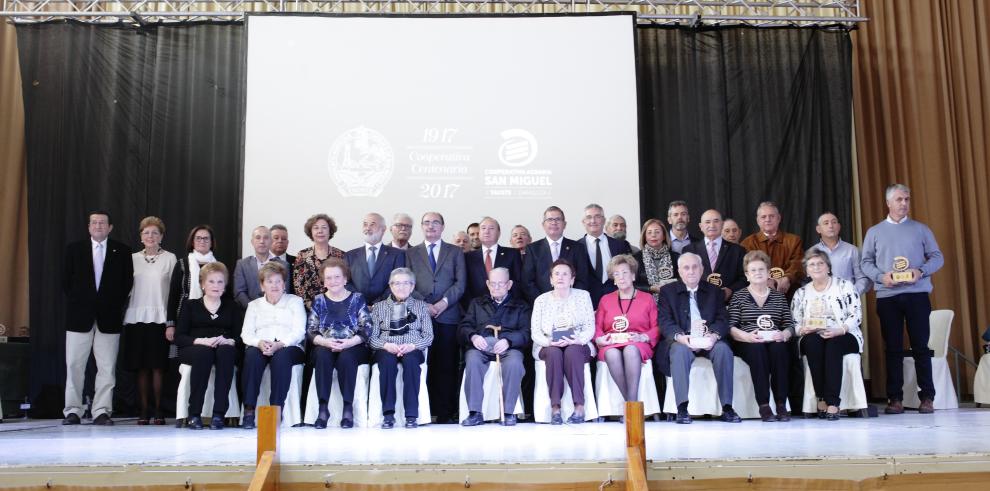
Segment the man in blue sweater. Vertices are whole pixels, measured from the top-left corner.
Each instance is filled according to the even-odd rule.
[[[877,312],[881,322],[881,331],[885,346],[887,379],[886,388],[888,403],[885,414],[903,414],[903,334],[905,323],[917,374],[921,413],[932,413],[935,394],[932,376],[931,355],[928,345],[930,331],[929,318],[931,307],[929,296],[932,289],[931,276],[943,266],[944,260],[933,234],[927,226],[908,217],[911,196],[909,187],[894,183],[886,189],[885,196],[889,213],[886,219],[870,228],[864,240],[862,255],[862,272],[876,283],[877,301]]]

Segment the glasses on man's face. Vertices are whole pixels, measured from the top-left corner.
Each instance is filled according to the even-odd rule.
[[[409,287],[413,285],[414,284],[410,281],[394,281],[389,283],[391,286],[400,287]]]
[[[209,242],[212,238],[208,236],[195,236],[193,241],[200,242]]]
[[[555,223],[559,223],[563,222],[563,218],[559,217],[548,217],[544,219],[544,222]]]
[[[488,281],[488,284],[493,288],[498,289],[508,287],[510,281]]]
[[[444,224],[440,220],[436,220],[424,220],[421,225],[428,226],[440,226]]]
[[[397,224],[393,224],[393,227],[402,230],[408,230],[412,228],[412,225],[408,224],[401,224],[395,223]]]

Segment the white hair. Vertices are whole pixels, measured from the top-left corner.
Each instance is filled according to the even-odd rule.
[[[887,187],[885,191],[885,200],[890,200],[893,195],[894,191],[901,191],[906,193],[910,195],[911,191],[906,185],[896,183]]]
[[[696,261],[700,264],[703,262],[700,256],[694,253],[688,252],[683,252],[678,259],[678,267],[682,267],[685,263],[685,259],[688,259]]]

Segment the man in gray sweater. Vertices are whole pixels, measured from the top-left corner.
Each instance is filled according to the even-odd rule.
[[[877,312],[881,322],[881,332],[884,340],[887,377],[886,388],[888,403],[885,414],[903,414],[903,335],[905,323],[917,374],[920,404],[919,413],[930,413],[934,411],[933,404],[935,393],[932,376],[931,355],[928,345],[930,331],[929,320],[931,309],[929,295],[932,289],[931,276],[943,266],[944,260],[933,234],[927,226],[908,217],[911,196],[909,187],[895,183],[886,189],[885,197],[889,213],[886,219],[870,228],[864,240],[862,255],[862,272],[876,284],[877,300]]]

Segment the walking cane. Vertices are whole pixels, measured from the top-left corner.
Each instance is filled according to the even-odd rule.
[[[498,375],[498,384],[499,406],[500,411],[499,416],[501,422],[504,423],[505,419],[505,406],[503,390],[503,383],[500,360],[500,354],[495,354],[496,358],[495,362]],[[488,326],[494,333],[495,342],[498,343],[498,334],[501,329],[501,326]]]

